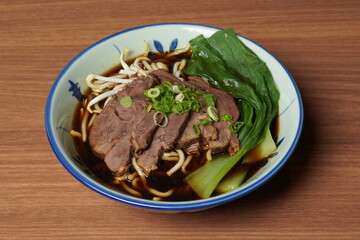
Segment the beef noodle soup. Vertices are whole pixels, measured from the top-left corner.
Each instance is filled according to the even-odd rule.
[[[86,80],[90,88],[84,93],[85,99],[75,109],[71,134],[81,159],[89,168],[92,173],[112,188],[121,192],[142,198],[159,201],[176,201],[195,200],[200,198],[185,180],[188,175],[219,156],[236,154],[240,148],[239,138],[236,129],[240,113],[237,106],[238,102],[230,94],[210,86],[204,78],[187,75],[182,71],[192,55],[189,44],[185,48],[176,50],[170,53],[153,53],[147,52],[142,56],[125,61],[126,50],[121,53],[121,64],[98,76],[90,73]],[[238,166],[246,167],[247,171],[244,181],[250,178],[269,160],[258,155],[259,161],[247,163],[238,162]],[[278,124],[275,120],[272,125],[272,135],[276,137]]]

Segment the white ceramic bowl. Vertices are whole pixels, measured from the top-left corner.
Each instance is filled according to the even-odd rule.
[[[84,78],[90,73],[101,74],[119,63],[119,50],[127,48],[131,49],[130,57],[139,55],[143,53],[143,41],[150,43],[150,51],[166,51],[184,47],[189,40],[201,34],[208,37],[220,29],[201,25],[171,23],[143,26],[123,31],[103,39],[89,47],[76,56],[63,70],[56,79],[49,94],[46,106],[45,120],[47,136],[55,154],[66,169],[77,179],[91,189],[105,196],[117,201],[139,207],[155,210],[166,210],[171,212],[200,210],[216,206],[238,198],[245,195],[259,187],[277,173],[286,162],[294,150],[300,136],[303,120],[303,108],[300,94],[295,82],[284,66],[269,52],[256,43],[240,35],[238,37],[266,63],[272,73],[281,95],[279,103],[280,130],[277,144],[278,148],[266,165],[254,176],[248,181],[232,192],[202,200],[175,202],[170,202],[146,200],[120,193],[109,188],[91,174],[88,168],[80,162],[69,132],[71,126],[74,109],[82,92],[87,88]]]

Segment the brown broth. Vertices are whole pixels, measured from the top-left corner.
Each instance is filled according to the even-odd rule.
[[[198,195],[194,192],[188,184],[184,181],[185,175],[180,171],[175,172],[172,176],[167,176],[166,172],[176,163],[167,161],[159,161],[158,166],[158,170],[153,171],[147,178],[147,182],[148,186],[157,190],[164,192],[172,188],[174,189],[174,193],[169,197],[162,199],[168,201],[183,201],[199,199]],[[93,154],[89,146],[88,142],[84,143],[80,138],[73,137],[74,144],[81,160],[98,179],[106,183],[106,185],[115,190],[123,193],[128,194],[124,189],[119,182],[114,182],[114,175],[107,167],[104,161]],[[164,54],[151,53],[148,57],[153,61],[157,61],[162,62],[172,69],[175,62],[185,59],[188,60],[191,56],[191,52],[190,51],[176,56],[168,57]],[[254,175],[267,163],[268,159],[266,158],[250,165],[250,169],[244,181],[246,181]],[[187,171],[192,172],[201,166],[206,163],[205,154],[202,155],[192,160],[187,167]],[[72,124],[72,129],[81,132],[80,128],[80,109],[83,103],[79,103],[75,109]],[[277,118],[273,123],[271,129],[272,134],[275,140],[277,139],[279,127],[279,122]],[[121,65],[117,65],[104,73],[103,76],[110,76],[119,72]],[[140,184],[140,188],[136,191],[140,191],[145,199],[152,199],[153,195],[147,192]],[[84,95],[88,97],[91,91],[90,88],[85,91]],[[134,58],[127,61],[129,65],[136,59]],[[130,181],[124,182],[130,187],[132,187]]]

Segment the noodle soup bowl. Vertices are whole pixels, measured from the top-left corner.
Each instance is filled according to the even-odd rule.
[[[80,53],[66,65],[55,81],[49,93],[46,105],[45,119],[46,131],[50,144],[55,154],[66,170],[87,187],[102,195],[119,202],[141,208],[166,212],[197,211],[217,206],[239,198],[255,190],[277,173],[290,157],[299,139],[303,122],[303,108],[300,94],[295,82],[284,66],[269,52],[256,43],[238,34],[239,39],[252,50],[267,64],[280,91],[279,110],[278,116],[279,120],[279,134],[277,142],[277,150],[271,155],[267,164],[263,167],[252,177],[238,188],[230,192],[205,199],[173,202],[147,200],[122,193],[112,188],[92,173],[88,167],[79,156],[74,145],[73,140],[69,132],[72,127],[72,122],[76,106],[82,99],[87,86],[85,79],[89,73],[102,74],[120,63],[120,52],[127,47],[130,51],[126,58],[138,56],[144,53],[144,41],[148,42],[149,50],[153,52],[160,52],[171,51],[185,46],[189,40],[201,34],[208,37],[220,29],[212,27],[200,25],[176,23],[144,26],[126,30],[100,40]]]

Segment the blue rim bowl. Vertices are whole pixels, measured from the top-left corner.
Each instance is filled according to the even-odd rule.
[[[92,73],[100,74],[119,63],[119,50],[129,46],[129,50],[142,48],[144,40],[153,44],[151,51],[166,51],[165,47],[169,46],[169,50],[184,46],[191,39],[201,34],[207,37],[221,29],[209,26],[184,23],[165,23],[160,24],[141,26],[116,33],[97,42],[84,50],[70,61],[57,77],[49,93],[46,104],[45,119],[46,132],[50,144],[55,154],[66,170],[87,187],[102,195],[119,202],[134,206],[152,210],[162,210],[161,212],[197,211],[217,206],[239,198],[253,191],[262,185],[275,175],[285,164],[295,149],[301,133],[303,122],[303,106],[299,90],[294,80],[283,64],[268,51],[256,43],[238,34],[239,39],[255,52],[267,65],[272,73],[281,95],[279,105],[280,130],[277,150],[266,165],[251,179],[234,191],[221,195],[199,200],[174,202],[146,200],[121,193],[110,188],[94,176],[78,157],[71,138],[68,133],[71,126],[73,112],[77,103],[81,97],[82,90],[86,90],[86,84],[84,80],[87,74]],[[134,50],[133,56],[141,55],[141,50]]]

